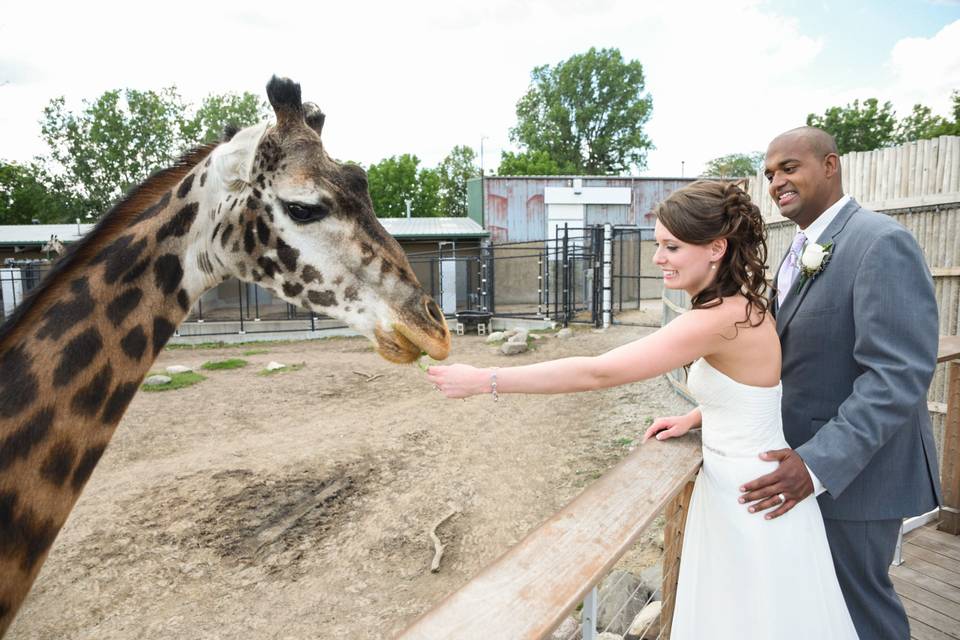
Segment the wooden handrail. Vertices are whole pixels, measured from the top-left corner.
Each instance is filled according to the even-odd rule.
[[[942,443],[941,483],[943,500],[938,528],[954,535],[960,534],[960,336],[941,336],[938,351],[938,363],[948,362],[948,379],[947,406]]]
[[[682,491],[698,470],[702,460],[699,435],[691,434],[685,437],[664,442],[652,441],[638,447],[559,512],[555,514],[470,581],[421,617],[398,637],[403,640],[477,639],[492,640],[542,639],[558,626],[608,572],[673,498]]]

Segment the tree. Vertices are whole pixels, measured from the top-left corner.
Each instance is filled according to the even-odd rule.
[[[444,216],[463,217],[467,215],[467,181],[471,178],[479,176],[479,170],[475,163],[477,155],[471,147],[463,145],[454,147],[444,160],[438,165],[437,170],[440,182],[440,207]]]
[[[915,104],[910,115],[900,120],[894,138],[896,143],[900,144],[912,141],[937,137],[940,131],[947,127],[949,123],[945,118],[933,115],[930,108],[921,104]]]
[[[65,185],[62,179],[49,174],[40,163],[34,162],[29,164],[9,163],[0,161],[0,223],[5,225],[41,223],[52,224],[72,222],[77,218],[82,218],[85,211],[84,203],[78,200]]]
[[[627,171],[632,167],[643,168],[646,164],[646,152],[654,146],[642,130],[652,112],[652,97],[644,92],[645,84],[642,65],[637,61],[625,62],[618,49],[591,49],[585,53],[575,55],[553,67],[546,65],[536,67],[531,74],[531,86],[517,104],[517,125],[510,132],[512,140],[531,152],[543,152],[561,167],[574,169],[569,173],[592,174],[614,174]]]
[[[84,107],[78,114],[67,110],[63,97],[52,99],[45,109],[41,126],[42,134],[50,150],[50,160],[59,167],[64,182],[85,205],[88,212],[99,216],[122,194],[157,170],[169,165],[186,150],[201,143],[215,140],[228,121],[241,127],[256,123],[266,115],[265,105],[250,93],[208,96],[192,116],[174,86],[157,91],[110,90],[91,102],[84,101]]]
[[[244,92],[241,96],[234,93],[220,94],[212,94],[206,97],[192,118],[185,120],[181,133],[186,147],[190,147],[214,142],[220,139],[228,125],[243,127],[255,124],[269,117],[270,113],[267,103],[252,93]]]
[[[876,98],[869,98],[861,105],[857,99],[844,107],[829,107],[821,117],[812,113],[807,116],[806,124],[821,128],[834,136],[840,155],[855,151],[868,151],[896,143],[896,121],[893,106],[889,101],[880,106]]]
[[[716,158],[708,162],[702,174],[703,177],[712,177],[729,178],[754,176],[763,164],[764,152],[754,152],[749,154],[738,153],[730,154]]]
[[[431,217],[441,215],[439,195],[440,189],[440,178],[436,171],[428,169],[418,169],[419,160],[415,155],[405,154],[384,159],[370,166],[367,172],[369,190],[376,214],[380,217],[406,217],[406,199],[411,200],[411,215],[418,217]]]
[[[515,153],[503,150],[497,173],[502,176],[515,175],[570,175],[579,173],[576,166],[568,164],[561,165],[545,151],[530,151]]]

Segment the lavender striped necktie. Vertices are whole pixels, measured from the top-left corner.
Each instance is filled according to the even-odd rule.
[[[802,251],[807,239],[802,231],[798,231],[791,246],[790,251],[783,263],[777,277],[777,293],[779,306],[782,307],[787,296],[796,280],[800,270],[800,258]]]

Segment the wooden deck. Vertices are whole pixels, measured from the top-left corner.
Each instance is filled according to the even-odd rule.
[[[932,525],[919,528],[906,535],[902,549],[903,565],[891,567],[890,574],[910,619],[911,637],[920,640],[951,640],[960,639],[960,537],[939,531]]]

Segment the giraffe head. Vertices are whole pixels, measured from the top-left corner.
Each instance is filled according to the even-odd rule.
[[[380,355],[393,362],[411,362],[424,350],[436,360],[447,357],[451,338],[439,306],[422,290],[401,247],[377,221],[368,192],[366,174],[359,166],[339,163],[328,155],[320,138],[325,116],[313,103],[302,104],[299,84],[274,77],[266,89],[277,123],[257,125],[238,132],[212,152],[200,178],[199,211],[208,211],[212,231],[196,245],[209,256],[197,260],[211,282],[201,283],[201,289],[212,285],[217,279],[232,276],[256,283],[287,302],[340,319],[375,341]]]

